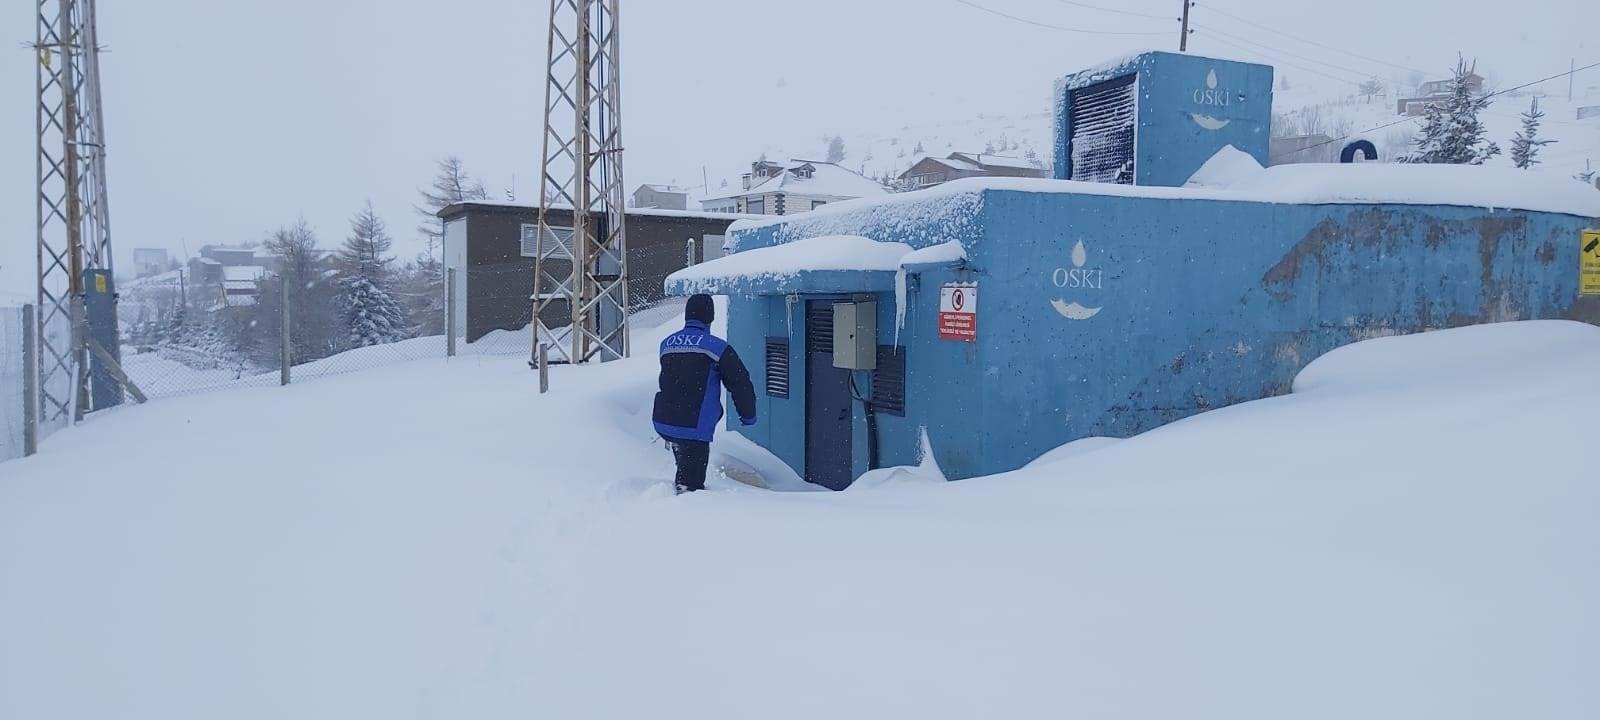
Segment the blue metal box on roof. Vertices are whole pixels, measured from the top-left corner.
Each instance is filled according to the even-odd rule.
[[[1055,178],[1152,186],[1182,186],[1214,153],[1229,145],[1250,154],[1260,165],[1268,165],[1273,79],[1273,69],[1269,66],[1165,52],[1148,52],[1066,76],[1055,87]]]
[[[1229,142],[1195,142],[1211,149],[1215,164],[1181,155],[1151,155],[1144,169],[1167,186],[1204,178],[1207,186],[1163,187],[1057,180],[969,179],[888,199],[840,203],[780,220],[739,222],[730,231],[734,254],[669,277],[667,291],[729,293],[729,339],[756,372],[760,421],[734,429],[767,448],[810,481],[840,489],[871,467],[917,464],[926,450],[950,479],[1009,471],[1064,443],[1089,436],[1128,436],[1209,409],[1286,392],[1299,368],[1332,348],[1361,339],[1483,322],[1539,318],[1600,319],[1600,301],[1578,293],[1581,231],[1599,224],[1600,194],[1574,182],[1516,170],[1458,166],[1304,165],[1262,169]],[[877,314],[878,363],[869,371],[835,367],[831,343],[834,304],[869,302]],[[1218,85],[1238,70],[1221,61]],[[1163,161],[1180,167],[1164,175]]]

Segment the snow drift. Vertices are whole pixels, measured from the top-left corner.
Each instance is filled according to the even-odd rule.
[[[672,498],[668,455],[652,442],[646,413],[654,368],[650,358],[555,371],[552,394],[540,397],[519,358],[428,361],[292,386],[177,399],[116,411],[50,441],[40,455],[0,469],[0,717],[791,717],[1582,718],[1599,708],[1600,574],[1592,409],[1600,403],[1600,329],[1567,322],[1524,322],[1376,340],[1337,349],[1305,369],[1293,394],[1209,412],[1131,439],[1077,444],[1013,473],[952,483],[925,482],[938,468],[906,469],[856,493],[774,493],[719,479],[710,493]]]

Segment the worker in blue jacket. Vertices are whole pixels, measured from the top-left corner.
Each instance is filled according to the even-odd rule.
[[[732,346],[709,331],[716,312],[710,295],[696,294],[687,300],[684,328],[666,337],[660,344],[659,390],[655,397],[653,413],[654,427],[672,449],[676,462],[676,491],[680,493],[703,490],[709,458],[709,444],[723,415],[720,390],[726,386],[743,425],[753,425],[756,420],[755,394],[749,373]]]

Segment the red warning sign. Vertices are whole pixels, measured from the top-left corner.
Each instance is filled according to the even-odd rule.
[[[941,286],[940,308],[938,319],[938,333],[940,339],[970,342],[975,341],[977,330],[977,283],[952,283]]]

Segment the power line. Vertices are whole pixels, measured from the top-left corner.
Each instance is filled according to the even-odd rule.
[[[1394,121],[1311,145],[1278,155],[1273,158],[1296,154],[1318,147],[1342,141],[1356,135],[1360,135],[1384,129],[1406,122],[1416,120],[1411,117],[1402,117]],[[1484,95],[1481,99],[1486,100],[1501,95],[1596,67],[1600,67],[1600,61],[1543,78],[1500,90]]]
[[[1072,0],[1055,0],[1063,4],[1110,13],[1119,14],[1128,16],[1161,20],[1168,21],[1175,21],[1176,18],[1168,16],[1105,7],[1079,2]]]
[[[1427,71],[1378,59],[1287,33],[1261,24],[1228,12],[1220,8],[1210,5],[1205,5],[1208,10],[1251,26],[1295,40],[1329,50],[1383,65],[1404,70],[1426,74]]]
[[[1139,32],[1090,30],[1060,26],[1019,17],[966,0],[954,0],[959,3],[975,9],[1029,25],[1066,32],[1091,35],[1118,36],[1167,36],[1168,32]]]
[[[1214,35],[1218,35],[1254,46],[1286,56],[1299,59],[1320,66],[1352,74],[1364,80],[1373,76],[1369,73],[1329,63],[1301,55],[1216,29],[1209,26],[1195,26]]]
[[[1217,35],[1213,31],[1206,29],[1203,34],[1211,39],[1237,49],[1263,57],[1276,63],[1292,67],[1340,82],[1358,86],[1361,84],[1345,78],[1332,75],[1313,68],[1279,58],[1275,58],[1270,54],[1229,41]]]

